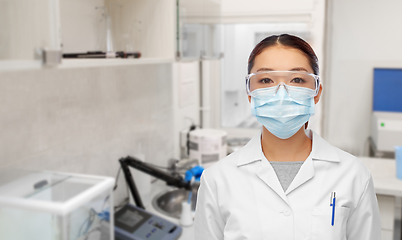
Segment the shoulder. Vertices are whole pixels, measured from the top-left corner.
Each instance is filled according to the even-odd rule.
[[[365,172],[365,173],[369,173],[369,170],[361,160],[357,157],[345,151],[334,146],[335,149],[339,158],[341,161],[341,163],[347,164],[347,165],[358,169]]]
[[[334,147],[336,152],[337,153],[340,160],[340,164],[343,169],[345,169],[345,173],[353,174],[354,175],[356,179],[360,179],[364,184],[368,182],[371,177],[371,175],[370,171],[366,165],[357,157],[343,150],[336,147]]]
[[[369,170],[360,159],[349,153],[331,144],[325,140],[315,132],[311,131],[313,134],[313,145],[312,158],[319,161],[315,161],[317,167],[321,166],[323,167],[319,169],[330,169],[336,174],[351,178],[365,183],[372,177]]]
[[[262,154],[260,139],[262,134],[258,134],[251,139],[245,146],[222,159],[217,162],[208,168],[204,170],[203,175],[208,182],[216,181],[225,182],[230,180],[233,181],[233,178],[241,178],[243,175],[243,168],[240,166],[246,165],[251,162],[261,159],[261,152]]]
[[[362,183],[362,184],[366,184],[369,180],[371,178],[371,174],[367,166],[357,157],[329,143],[325,140],[320,137],[319,141],[320,141],[319,145],[323,148],[320,153],[320,157],[325,158],[334,162],[335,162],[334,169],[338,170],[340,174],[343,174],[346,178],[346,176],[351,177],[355,180]],[[314,136],[317,137],[316,133]]]
[[[240,150],[234,152],[222,159],[218,161],[217,162],[206,169],[204,171],[202,175],[203,176],[210,181],[212,181],[223,176],[231,173],[236,170],[237,166],[238,159],[242,149],[238,149]]]
[[[224,170],[226,172],[238,167],[254,161],[256,160],[260,160],[262,151],[261,144],[261,132],[250,139],[250,140],[245,146],[222,159],[207,169],[206,170],[206,174],[210,175],[214,175]]]

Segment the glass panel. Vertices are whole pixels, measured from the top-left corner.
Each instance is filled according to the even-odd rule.
[[[23,209],[8,207],[0,207],[0,221],[1,239],[10,240],[24,240],[29,239],[52,240],[62,240],[62,233],[61,218],[51,214],[42,212],[34,211],[30,211]]]
[[[222,43],[222,38],[223,30],[222,32],[223,27],[222,24],[204,24],[203,27],[203,57],[206,58],[220,58],[222,55],[223,50]]]
[[[89,202],[78,208],[68,215],[67,220],[67,239],[72,240],[109,240],[111,236],[111,231],[115,229],[109,225],[111,224],[107,219],[107,215],[110,211],[112,206],[110,196],[111,192],[105,192],[95,198]]]
[[[21,240],[30,239],[53,240],[84,240],[113,239],[113,229],[109,218],[112,211],[113,203],[113,191],[111,186],[102,192],[91,196],[83,203],[64,215],[57,215],[56,213],[44,212],[38,209],[28,210],[24,205],[11,207],[5,206],[0,207],[0,230],[2,238],[6,239]],[[82,176],[72,176],[68,174],[60,173],[27,171],[19,170],[4,170],[0,172],[0,199],[4,196],[11,196],[23,198],[25,203],[36,203],[31,199],[49,202],[56,202],[61,203],[66,202],[95,185],[103,181],[105,179]],[[67,206],[60,203],[60,208]]]
[[[177,47],[180,58],[185,59],[216,58],[220,58],[222,54],[222,28],[220,16],[221,14],[221,5],[220,1],[204,0],[180,0],[179,2],[177,17],[178,24],[177,26],[178,36],[177,40],[178,42]]]
[[[36,53],[36,48],[47,48],[60,49],[58,11],[58,0],[0,0],[0,63],[4,60],[34,60],[37,58]]]
[[[181,53],[180,56],[184,59],[189,58],[193,59],[197,59],[201,57],[203,49],[203,28],[202,24],[184,24],[182,30],[182,36],[180,44]]]
[[[46,201],[59,202],[64,202],[72,198],[88,189],[96,184],[102,180],[98,180],[76,177],[69,177],[62,179],[60,179],[64,177],[56,175],[52,175],[51,182],[48,187],[44,187],[28,196],[27,198]]]
[[[64,202],[79,194],[89,188],[102,181],[102,180],[74,176],[74,177],[64,174],[15,170],[0,173],[0,196],[9,196],[33,199],[52,202]]]
[[[113,205],[111,195],[113,190],[109,190],[98,195],[89,201],[74,210],[65,216],[48,213],[10,207],[0,207],[0,229],[2,239],[23,240],[29,239],[52,240],[108,240],[112,239],[114,227],[110,225],[109,214]]]

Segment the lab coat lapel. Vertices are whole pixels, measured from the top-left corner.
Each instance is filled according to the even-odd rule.
[[[262,156],[261,139],[261,132],[259,134],[252,138],[246,146],[240,150],[240,155],[237,164],[238,168],[250,164],[259,164],[256,171],[256,175],[278,195],[288,204],[288,201],[286,196],[281,185],[273,168],[269,162],[266,158]]]
[[[312,139],[312,150],[310,154],[301,167],[299,171],[290,185],[286,191],[286,195],[294,190],[314,177],[315,172],[314,167],[314,160],[333,162],[336,163],[340,161],[337,155],[333,146],[328,143],[317,134],[311,130],[306,131],[307,136]]]
[[[276,174],[273,168],[270,163],[266,160],[262,160],[261,162],[260,160],[260,165],[257,169],[256,173],[258,177],[274,191],[275,191],[278,196],[279,196],[289,205],[288,200],[285,194]]]
[[[313,161],[310,155],[305,161],[302,165],[292,182],[288,188],[286,192],[286,195],[293,191],[293,190],[297,188],[314,177],[315,172],[314,167]]]
[[[239,157],[237,164],[238,168],[250,164],[259,164],[256,171],[256,175],[267,185],[274,191],[288,204],[288,201],[286,196],[274,170],[271,165],[265,157],[262,157],[261,138],[261,132],[259,134],[252,138],[248,144],[240,150]]]

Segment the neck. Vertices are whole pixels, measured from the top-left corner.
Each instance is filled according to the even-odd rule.
[[[282,139],[278,138],[267,130],[264,126],[263,129],[261,142],[262,146],[262,150],[266,158],[270,161],[287,161],[285,162],[294,161],[304,161],[309,155],[312,149],[312,142],[310,138],[306,136],[304,130],[304,125],[298,132],[291,137],[287,139]]]

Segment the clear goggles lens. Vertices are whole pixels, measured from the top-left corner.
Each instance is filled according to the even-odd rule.
[[[253,91],[260,89],[264,89],[268,88],[275,89],[275,87],[279,87],[280,85],[284,84],[291,87],[298,87],[310,89],[314,91],[314,95],[317,95],[319,87],[319,76],[310,73],[295,71],[260,71],[262,72],[253,73],[249,74],[246,78],[246,86],[248,95],[253,96]]]

